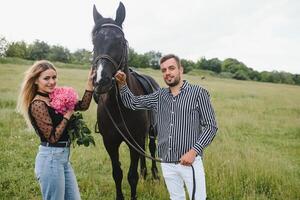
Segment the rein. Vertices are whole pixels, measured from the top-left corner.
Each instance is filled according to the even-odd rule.
[[[100,94],[100,98],[104,107],[104,108],[107,113],[109,117],[116,129],[123,138],[127,143],[129,145],[141,155],[147,158],[160,163],[170,163],[177,164],[181,161],[165,161],[161,158],[155,158],[150,155],[147,154],[145,150],[142,149],[142,147],[140,147],[134,139],[129,130],[125,122],[123,115],[121,111],[120,105],[118,99],[118,95],[117,97],[118,92],[116,92],[116,95],[115,95],[119,112],[122,120],[122,122],[128,134],[131,138],[135,145],[130,142],[129,140],[123,133],[119,128],[117,124],[113,118],[110,112],[105,104],[101,95]],[[195,192],[196,184],[195,175],[195,171],[193,165],[191,165],[193,177],[193,181],[192,200],[196,199],[195,198]],[[116,84],[115,86],[116,90],[118,90]]]
[[[116,129],[123,138],[127,143],[129,145],[141,155],[147,158],[160,163],[170,163],[177,164],[181,161],[167,161],[160,158],[155,158],[150,155],[148,155],[146,151],[140,146],[137,143],[130,132],[125,122],[120,106],[118,99],[118,91],[117,91],[115,95],[119,112],[124,126],[127,133],[133,142],[133,143],[127,138],[119,128],[117,124],[113,118],[110,112],[105,104],[103,99],[101,95],[98,96],[101,100],[105,110],[111,121]],[[97,67],[98,62],[101,60],[107,60],[112,63],[116,71],[121,70],[119,69],[123,70],[125,63],[127,63],[126,59],[127,51],[127,42],[125,38],[124,37],[124,33],[121,27],[117,25],[110,23],[105,23],[107,24],[102,24],[101,27],[112,27],[116,28],[120,31],[122,32],[125,43],[122,54],[121,62],[120,60],[119,65],[112,57],[107,54],[101,54],[96,57],[93,62],[93,68]],[[195,173],[193,165],[191,165],[193,176],[193,185],[192,200],[194,200],[196,183],[195,180]],[[119,90],[118,89],[117,85],[115,85],[116,90]],[[121,66],[123,63],[123,67]],[[96,126],[98,123],[97,121]]]

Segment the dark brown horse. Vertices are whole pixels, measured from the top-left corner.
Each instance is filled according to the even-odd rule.
[[[105,147],[110,157],[112,166],[112,173],[116,186],[116,200],[124,199],[121,186],[123,175],[120,165],[119,156],[119,146],[124,140],[129,147],[130,153],[130,167],[128,173],[128,179],[131,189],[131,199],[136,199],[136,189],[139,177],[137,172],[139,158],[141,161],[141,175],[145,177],[147,173],[146,165],[144,156],[140,156],[137,151],[132,148],[124,138],[117,130],[118,128],[130,142],[141,147],[145,151],[145,140],[148,133],[153,136],[155,134],[151,128],[151,112],[144,110],[135,111],[125,108],[120,99],[119,95],[119,91],[113,77],[117,70],[121,70],[125,72],[127,76],[127,83],[131,91],[136,95],[140,95],[145,94],[145,89],[129,69],[127,65],[127,53],[128,47],[122,28],[122,24],[125,18],[125,7],[121,2],[116,13],[116,20],[102,17],[94,5],[93,15],[95,24],[92,33],[92,37],[94,48],[93,66],[97,73],[94,81],[95,91],[94,99],[98,103],[97,114],[98,127],[103,139]],[[144,82],[153,88],[158,89],[158,85],[150,76],[143,76]],[[150,136],[149,148],[152,156],[155,157],[155,138]],[[153,160],[152,165],[152,174],[154,178],[158,178],[156,164]],[[113,124],[113,120],[116,123],[117,127]],[[129,131],[125,130],[127,125]],[[113,119],[109,117],[110,113]]]

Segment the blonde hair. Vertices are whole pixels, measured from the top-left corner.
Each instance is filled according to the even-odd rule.
[[[21,88],[18,99],[17,106],[17,112],[21,113],[25,119],[27,124],[29,128],[32,128],[28,113],[28,110],[31,102],[35,96],[38,88],[37,84],[35,83],[36,81],[39,77],[41,73],[49,69],[54,69],[52,70],[56,71],[56,69],[52,63],[46,60],[42,60],[35,62],[25,73],[24,79]]]

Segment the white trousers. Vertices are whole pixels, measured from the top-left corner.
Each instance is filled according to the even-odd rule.
[[[170,195],[170,200],[186,200],[184,187],[184,183],[187,189],[189,196],[190,200],[192,199],[193,185],[193,172],[191,166],[186,166],[179,164],[161,163],[162,172],[165,180],[166,185]],[[195,173],[195,200],[206,200],[206,193],[205,176],[204,169],[201,157],[197,156],[193,164],[194,169]]]

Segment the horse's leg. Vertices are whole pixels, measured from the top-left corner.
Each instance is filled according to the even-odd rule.
[[[157,135],[155,131],[157,130],[152,126],[150,126],[149,139],[149,150],[152,157],[155,158],[156,154],[155,156],[156,150],[156,145],[155,141],[156,139],[156,135]],[[159,179],[158,171],[156,163],[156,161],[152,160],[152,165],[151,169],[153,178],[155,179]]]
[[[137,173],[138,167],[139,155],[134,149],[130,148],[130,167],[128,173],[128,181],[130,185],[131,189],[131,200],[135,200],[137,199],[136,194],[136,190],[139,177],[138,176],[138,171]]]
[[[115,182],[116,190],[116,200],[124,200],[124,197],[122,191],[122,185],[123,173],[121,168],[121,164],[119,160],[119,148],[120,144],[107,144],[104,142],[106,149],[110,157],[112,166],[112,174]]]
[[[147,169],[145,156],[141,155],[140,156],[140,171],[141,177],[145,180],[147,176]],[[142,145],[141,146],[141,147],[144,151],[145,149],[145,142],[146,142],[144,138]]]

